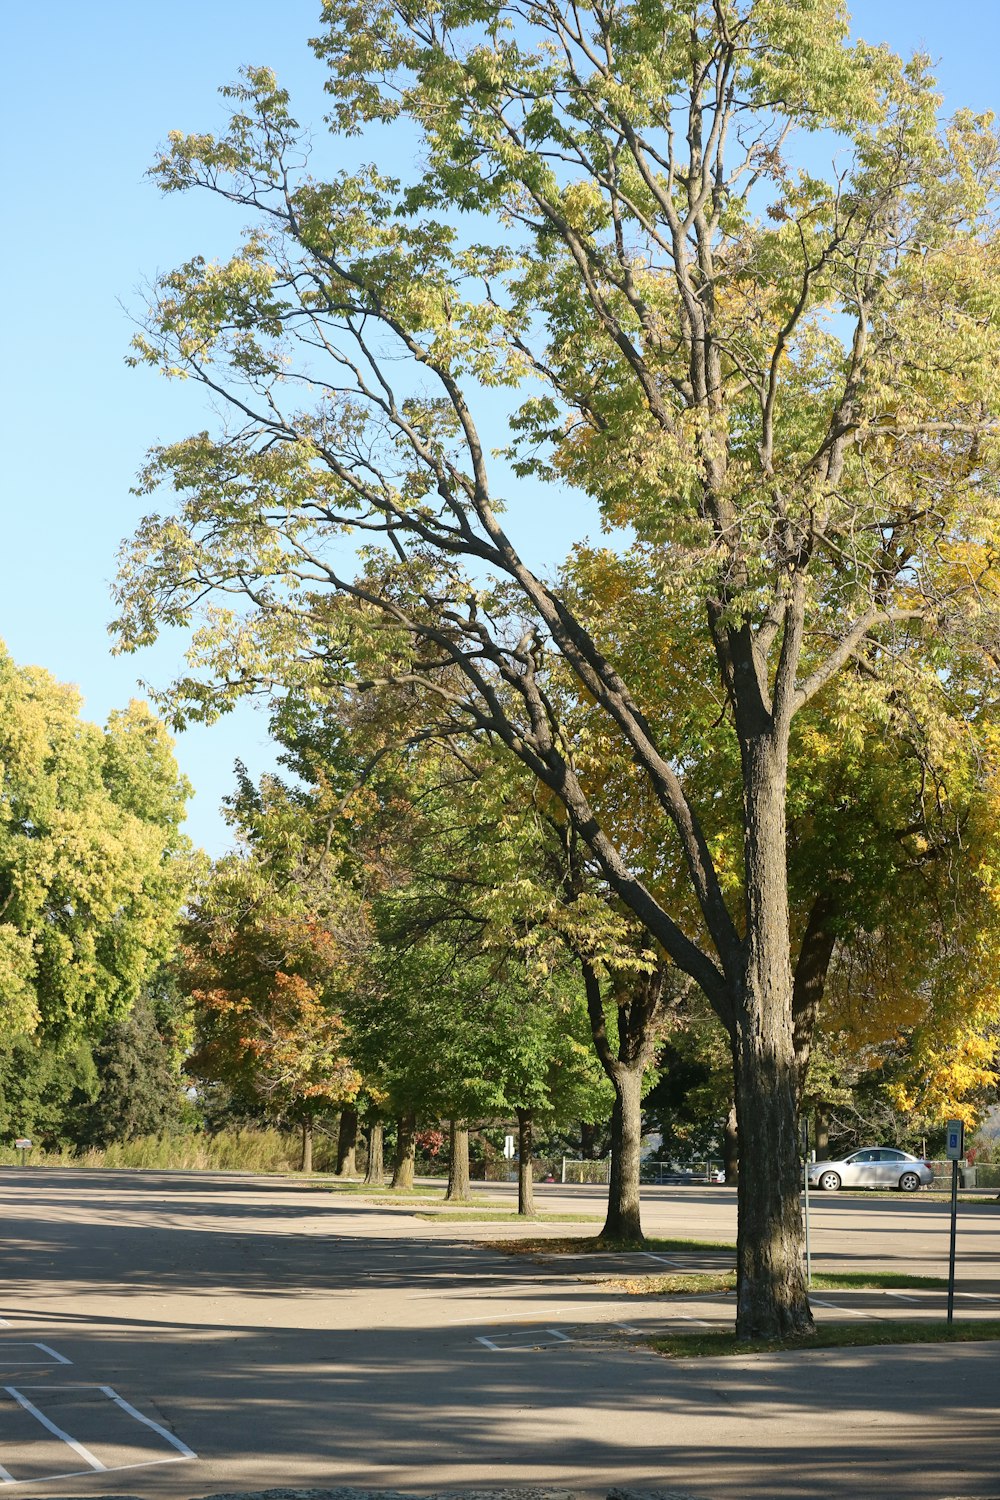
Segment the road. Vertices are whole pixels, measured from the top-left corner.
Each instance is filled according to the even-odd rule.
[[[647,1258],[516,1260],[476,1244],[512,1233],[509,1225],[422,1220],[411,1210],[290,1181],[219,1174],[0,1170],[7,1296],[0,1307],[0,1483],[68,1496],[113,1494],[176,1498],[275,1485],[367,1484],[407,1489],[538,1484],[598,1495],[613,1483],[686,1491],[704,1500],[740,1497],[911,1500],[998,1495],[1000,1345],[914,1346],[672,1362],[639,1345],[643,1331],[732,1322],[732,1301],[721,1297],[668,1303],[626,1296],[607,1276],[662,1268]],[[947,1210],[929,1199],[814,1198],[812,1238],[816,1267],[889,1267],[941,1274],[947,1252]],[[660,1188],[644,1195],[647,1232],[725,1241],[735,1234],[735,1198],[724,1188]],[[1000,1314],[1000,1206],[963,1209],[959,1246],[963,1318]],[[818,1318],[939,1317],[943,1299],[938,1292],[892,1300],[884,1293],[822,1294]],[[545,1211],[601,1212],[602,1190],[553,1186],[539,1191]],[[671,1251],[670,1263],[699,1266],[712,1256]],[[592,1226],[550,1224],[547,1233],[592,1233]],[[489,1198],[509,1201],[514,1189],[490,1186]]]

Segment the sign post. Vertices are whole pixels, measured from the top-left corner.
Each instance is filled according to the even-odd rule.
[[[805,1253],[806,1261],[806,1282],[807,1290],[811,1285],[811,1257],[810,1234],[809,1199],[809,1134],[808,1119],[803,1117],[801,1124],[801,1143],[803,1162],[804,1200]]]
[[[948,1120],[946,1130],[946,1157],[952,1164],[951,1212],[947,1312],[947,1321],[950,1325],[953,1321],[955,1289],[955,1273],[957,1226],[957,1199],[959,1162],[964,1154],[964,1126],[961,1120]]]

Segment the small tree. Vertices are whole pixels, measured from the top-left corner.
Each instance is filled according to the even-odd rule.
[[[303,904],[316,887],[275,889],[272,873],[250,859],[232,856],[220,861],[192,907],[183,954],[183,976],[195,1006],[196,1046],[186,1065],[192,1077],[225,1083],[238,1102],[261,1105],[273,1116],[297,1122],[303,1134],[302,1170],[311,1171],[313,1123],[318,1112],[353,1100],[361,1082],[347,1052],[347,1031],[339,1006],[349,967],[343,944],[330,926],[331,910],[318,911]]]

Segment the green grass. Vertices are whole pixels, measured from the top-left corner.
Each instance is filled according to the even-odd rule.
[[[544,1254],[549,1255],[608,1254],[631,1253],[647,1251],[677,1252],[704,1251],[735,1252],[735,1245],[730,1242],[718,1242],[690,1239],[668,1238],[651,1238],[637,1242],[612,1241],[597,1237],[554,1237],[524,1237],[487,1243],[483,1247],[511,1254]]]
[[[1000,1318],[957,1323],[888,1321],[883,1323],[849,1324],[825,1323],[812,1335],[782,1340],[762,1340],[738,1341],[734,1332],[686,1333],[648,1340],[648,1346],[656,1352],[674,1359],[728,1357],[756,1353],[796,1351],[803,1352],[826,1348],[849,1348],[912,1344],[981,1342],[1000,1339]]]
[[[386,1203],[402,1202],[411,1200],[420,1201],[441,1196],[440,1189],[416,1186],[405,1189],[394,1190],[387,1184],[375,1185],[359,1182],[323,1181],[322,1190],[334,1193],[357,1194]]]
[[[541,1213],[528,1217],[519,1215],[513,1210],[479,1209],[473,1204],[466,1208],[450,1208],[416,1213],[415,1217],[426,1220],[437,1220],[468,1222],[502,1221],[516,1223],[552,1222],[557,1223],[601,1223],[600,1216],[565,1213]]]
[[[823,1290],[832,1290],[858,1288],[879,1289],[938,1289],[947,1287],[948,1282],[946,1277],[916,1275],[896,1272],[859,1271],[813,1274],[811,1288]]]
[[[607,1279],[604,1283],[633,1296],[665,1296],[727,1293],[736,1289],[736,1271],[700,1273],[695,1272],[657,1273],[647,1276],[633,1276]],[[946,1278],[909,1275],[901,1273],[848,1272],[813,1275],[811,1286],[813,1290],[880,1289],[941,1289],[947,1286]]]

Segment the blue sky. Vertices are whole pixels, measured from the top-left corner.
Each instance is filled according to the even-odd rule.
[[[169,639],[139,658],[111,658],[107,633],[116,550],[142,513],[129,488],[146,448],[212,422],[197,391],[124,366],[133,313],[143,307],[142,284],[195,252],[224,255],[240,225],[217,205],[186,196],[162,198],[143,175],[169,129],[215,129],[225,116],[216,92],[244,63],[268,63],[291,92],[296,117],[319,127],[324,108],[323,72],[306,45],[317,26],[318,0],[173,0],[165,7],[134,0],[51,0],[44,6],[19,5],[7,12],[3,112],[5,230],[0,243],[5,298],[2,379],[4,543],[0,557],[0,635],[17,661],[38,663],[82,690],[87,717],[98,720],[139,692],[139,677],[164,685],[180,664],[182,641]],[[1000,7],[995,0],[861,0],[854,8],[855,31],[872,41],[887,41],[900,51],[926,50],[935,60],[947,107],[1000,108],[995,58],[1000,37]],[[214,726],[189,730],[178,739],[178,759],[196,789],[187,831],[215,854],[229,842],[218,809],[237,755],[258,771],[270,762],[262,717],[248,710]],[[313,166],[337,167],[336,144],[319,142]]]

